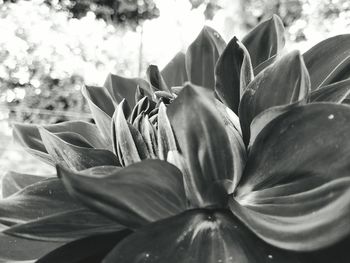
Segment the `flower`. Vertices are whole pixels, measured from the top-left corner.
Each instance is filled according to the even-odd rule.
[[[283,251],[318,251],[347,237],[350,231],[345,222],[349,215],[349,194],[346,159],[348,146],[346,141],[349,110],[347,106],[335,104],[344,101],[349,92],[349,85],[346,56],[350,56],[350,50],[339,43],[346,44],[350,39],[347,35],[329,39],[317,45],[302,56],[299,52],[292,52],[283,56],[279,54],[284,44],[283,27],[279,18],[274,16],[269,20],[261,23],[240,42],[234,37],[227,46],[214,29],[205,27],[187,51],[186,55],[180,53],[160,72],[156,66],[149,66],[148,81],[140,79],[128,79],[114,75],[109,76],[103,88],[85,86],[83,93],[90,106],[96,125],[82,122],[69,122],[41,127],[24,125],[16,125],[15,136],[29,151],[50,163],[57,164],[60,179],[50,178],[31,185],[1,201],[0,222],[7,225],[3,233],[39,240],[66,242],[76,240],[61,247],[44,257],[38,262],[51,262],[61,255],[74,253],[80,259],[103,258],[116,245],[104,262],[138,262],[142,260],[153,262],[257,262],[264,259],[282,262],[300,262],[305,258],[298,253]],[[32,259],[56,247],[49,243],[37,252],[24,255],[23,259]],[[90,245],[97,233],[100,244],[93,250],[87,252],[83,248]],[[329,101],[334,103],[318,103],[306,104],[311,101]],[[338,223],[344,225],[341,231],[336,227]],[[24,208],[18,211],[18,203]],[[335,51],[330,47],[339,46]]]

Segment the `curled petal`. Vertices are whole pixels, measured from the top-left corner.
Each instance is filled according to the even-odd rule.
[[[253,71],[251,62],[249,54],[245,47],[241,44],[235,36],[228,44],[219,58],[215,69],[216,81],[215,90],[220,98],[225,104],[227,106],[236,113],[238,113],[238,108],[241,97],[243,93],[243,90],[246,86],[253,78]]]
[[[241,126],[245,143],[248,144],[250,135],[250,125],[254,118],[263,111],[274,106],[288,105],[297,102],[305,102],[310,90],[310,82],[307,70],[300,54],[298,51],[293,51],[283,57],[260,73],[248,86],[241,100],[239,111]]]

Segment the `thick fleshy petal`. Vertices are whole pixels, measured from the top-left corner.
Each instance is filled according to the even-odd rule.
[[[171,123],[180,149],[179,150],[183,156],[189,172],[185,179],[186,191],[192,195],[188,197],[194,207],[203,207],[213,205],[224,206],[227,201],[227,193],[233,191],[234,180],[237,175],[234,175],[234,159],[228,135],[225,129],[224,121],[218,113],[212,93],[203,88],[190,85],[186,85],[177,98],[168,108],[168,116]]]
[[[319,87],[327,85],[346,79],[350,77],[350,72],[349,68],[350,62],[350,34],[346,34],[329,38],[319,43],[306,52],[303,56],[304,56],[305,63],[310,75],[311,82],[311,86],[312,90],[318,89]]]
[[[131,165],[123,169],[113,172],[109,175],[102,178],[98,178],[84,175],[84,172],[77,173],[60,166],[58,172],[69,192],[86,205],[116,220],[117,222],[132,228],[151,222],[174,215],[184,210],[186,205],[181,172],[174,166],[168,163],[157,160],[147,160],[142,162]]]
[[[144,227],[129,236],[116,246],[107,256],[103,262],[106,263],[136,263],[140,262],[159,263],[167,262],[168,263],[211,263],[215,262],[228,263],[266,263],[270,262],[287,263],[296,263],[301,262],[295,254],[277,249],[265,243],[249,231],[240,221],[235,218],[227,211],[218,211],[192,210],[171,218],[160,221]]]
[[[188,79],[186,69],[186,57],[184,53],[180,52],[175,55],[175,57],[162,69],[161,73],[168,87],[180,86],[184,84]]]
[[[8,171],[3,177],[2,175],[0,186],[1,184],[2,191],[1,196],[0,198],[5,198],[9,196],[18,192],[24,188],[30,185],[38,182],[42,180],[47,179],[50,177],[53,177],[53,175],[47,176],[41,176],[29,174],[18,173],[13,171]]]
[[[4,262],[22,261],[29,260],[34,260],[38,258],[63,245],[65,243],[59,242],[53,242],[30,240],[11,236],[0,233],[0,261],[4,259]]]
[[[350,93],[350,78],[345,80],[334,83],[320,88],[310,93],[310,101],[313,102],[321,102],[323,101],[328,102],[341,103],[347,98]]]
[[[220,98],[225,104],[227,106],[237,114],[238,112],[238,108],[241,96],[242,96],[243,92],[244,85],[248,84],[253,78],[253,71],[251,62],[249,54],[245,47],[241,44],[235,36],[228,44],[222,54],[219,58],[215,69],[216,81],[215,90]]]
[[[147,96],[151,96],[151,91],[148,82],[140,78],[127,78],[112,74],[109,74],[104,84],[104,86],[108,91],[116,107],[123,99],[126,99],[132,109],[136,103],[135,98],[135,94],[138,86]]]
[[[25,223],[15,225],[5,230],[4,233],[28,239],[48,241],[67,242],[90,235],[106,233],[125,229],[125,227],[109,219],[86,208],[77,208],[79,209],[69,210],[65,212],[61,212],[51,215],[29,221]]]
[[[56,164],[61,163],[65,164],[68,167],[75,170],[81,170],[96,166],[109,165],[119,166],[120,165],[116,156],[109,150],[97,149],[76,146],[72,144],[66,142],[59,137],[55,134],[50,132],[44,128],[39,128],[40,133],[44,144],[48,152]]]
[[[94,97],[95,93],[94,90],[103,90],[103,91],[97,93],[100,94],[104,94],[103,98],[106,98],[106,104],[110,105],[113,104],[110,98],[104,93],[107,93],[100,87],[91,87],[83,86],[82,91],[82,93],[85,98],[88,102],[90,109],[97,126],[101,133],[104,139],[107,143],[107,145],[111,145],[111,136],[110,132],[111,128],[111,117],[113,113],[114,112],[106,112],[97,104],[99,100]],[[100,103],[102,103],[101,100]]]
[[[248,144],[250,135],[250,125],[255,116],[267,109],[276,106],[286,105],[298,102],[305,102],[310,90],[310,82],[307,70],[300,54],[298,51],[293,51],[283,57],[260,73],[248,86],[241,100],[239,111],[240,121],[245,143]]]
[[[25,187],[24,189],[6,198],[0,200],[0,223],[7,225],[12,225],[18,223],[22,223],[61,212],[68,211],[74,209],[81,208],[81,206],[74,201],[66,191],[58,178],[50,178]]]
[[[240,205],[233,201],[231,210],[257,234],[266,241],[281,248],[304,251],[312,251],[332,245],[350,234],[349,218],[350,214],[350,167],[349,163],[350,139],[350,108],[346,105],[327,103],[316,103],[296,107],[281,115],[266,125],[257,137],[251,148],[248,161],[240,183],[235,194],[235,199]]]
[[[113,117],[112,128],[113,145],[114,151],[119,157],[119,161],[123,167],[129,165],[151,157],[148,150],[145,142],[140,133],[134,126],[127,122],[124,113],[123,109],[123,105],[124,101],[118,106],[118,107]]]
[[[186,68],[189,81],[196,85],[198,85],[213,90],[215,85],[215,66],[218,59],[221,54],[225,48],[226,44],[220,35],[213,29],[209,27],[205,26],[202,30],[198,36],[194,41],[189,47],[186,53]]]
[[[277,15],[273,15],[270,19],[262,22],[255,27],[244,37],[242,41],[244,45],[248,50],[251,58],[252,64],[254,68],[268,59],[277,54],[282,50],[285,44],[285,39],[283,22],[281,20]]]
[[[123,231],[106,234],[92,236],[84,238],[71,242],[60,247],[51,252],[37,260],[36,263],[92,263],[101,262],[104,257],[108,254],[112,248],[131,233],[128,229]]]

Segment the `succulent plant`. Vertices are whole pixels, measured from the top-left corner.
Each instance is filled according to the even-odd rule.
[[[331,256],[345,254],[350,238],[350,182],[348,161],[350,153],[350,107],[343,105],[350,91],[349,67],[350,47],[350,35],[337,36],[323,41],[302,55],[297,51],[283,53],[284,39],[283,25],[277,15],[253,28],[241,42],[235,36],[227,45],[215,30],[205,26],[185,54],[179,52],[161,72],[152,64],[147,70],[147,80],[109,75],[103,87],[83,87],[83,93],[90,106],[96,125],[79,121],[43,126],[16,124],[13,135],[30,153],[57,167],[58,177],[41,177],[11,173],[4,177],[3,186],[4,199],[0,200],[0,223],[4,226],[0,239],[0,256],[5,259],[22,260],[40,258],[37,262],[295,262],[329,262]]]

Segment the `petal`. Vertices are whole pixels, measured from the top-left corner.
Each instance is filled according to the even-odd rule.
[[[285,44],[285,32],[282,20],[277,15],[273,15],[270,19],[262,22],[255,27],[243,38],[242,42],[249,52],[251,58],[252,64],[254,68],[268,59],[273,56],[279,53],[283,48]]]
[[[257,66],[254,69],[254,75],[257,75],[266,68],[275,62],[278,57],[278,54],[271,56],[270,58],[261,63]]]
[[[350,78],[345,80],[341,81],[325,86],[313,91],[309,96],[311,102],[319,102],[324,101],[337,103],[341,103],[347,98],[350,93]]]
[[[131,165],[121,170],[117,170],[109,175],[102,178],[98,178],[84,175],[84,171],[77,173],[60,166],[58,168],[58,172],[69,192],[86,205],[114,219],[119,223],[133,228],[157,220],[164,218],[183,211],[185,207],[185,197],[181,173],[175,166],[159,160],[149,160]]]
[[[37,219],[31,220],[25,223],[15,225],[3,231],[6,234],[14,235],[14,236],[36,240],[50,241],[55,242],[67,242],[90,235],[107,233],[124,229],[125,227],[115,222],[108,219],[103,216],[85,208],[80,208],[57,213]]]
[[[312,90],[318,89],[319,87],[343,80],[350,77],[349,62],[350,64],[350,34],[346,34],[329,38],[319,43],[306,52],[303,56],[304,56],[305,63],[309,72],[311,81],[311,86]]]
[[[227,192],[233,191],[233,182],[238,175],[234,175],[234,160],[229,138],[225,129],[225,125],[223,120],[218,113],[212,93],[203,88],[190,85],[186,85],[177,98],[168,108],[168,116],[173,128],[179,147],[189,171],[189,176],[185,177],[185,183],[191,196],[188,197],[194,207],[202,207],[210,205],[225,205]]]
[[[43,255],[63,245],[63,242],[49,242],[37,241],[19,238],[10,236],[0,233],[0,260],[4,260],[6,262],[21,261],[30,260],[34,260]]]
[[[150,83],[155,90],[166,91],[170,92],[170,91],[161,74],[159,71],[158,67],[155,65],[150,65],[147,70],[147,72],[146,72]]]
[[[215,72],[216,78],[216,82],[215,89],[220,98],[225,104],[227,106],[236,113],[238,113],[238,108],[241,97],[243,93],[243,89],[246,86],[241,85],[241,81],[247,84],[253,79],[253,71],[251,63],[249,54],[245,47],[241,44],[235,36],[228,44],[219,59],[216,65]]]
[[[101,262],[105,256],[113,247],[131,233],[128,229],[123,231],[106,234],[98,235],[87,237],[71,242],[60,247],[40,258],[36,263],[76,263]]]
[[[148,82],[140,78],[127,78],[112,74],[109,74],[104,84],[104,86],[108,91],[116,107],[123,99],[126,99],[132,109],[136,105],[135,99],[135,95],[137,87],[138,87],[149,96],[151,95],[151,90]]]
[[[150,158],[149,152],[140,132],[132,125],[128,123],[125,117],[123,109],[123,105],[124,101],[118,106],[118,107],[113,117],[112,128],[113,142],[114,152],[118,153],[119,161],[123,166],[127,166],[134,163],[139,162],[144,159]]]
[[[60,163],[64,163],[66,166],[76,170],[81,170],[96,166],[107,165],[111,165],[118,166],[120,165],[116,156],[110,151],[101,149],[97,149],[81,147],[68,143],[63,140],[56,135],[41,127],[39,129],[44,144],[47,150],[53,159],[56,164]]]
[[[175,56],[163,69],[161,73],[168,87],[180,86],[184,84],[188,79],[186,70],[186,66],[185,62],[186,58],[185,54],[182,52],[178,52]]]
[[[166,113],[166,106],[162,102],[159,107],[158,118],[158,131],[157,129],[158,135],[157,133],[158,141],[158,155],[161,160],[167,160],[167,156],[170,151],[176,151],[177,149],[175,138],[170,122]]]
[[[25,222],[61,212],[63,212],[81,207],[79,204],[75,203],[73,199],[68,195],[59,179],[55,178],[50,178],[25,187],[24,189],[4,199],[0,199],[0,223],[7,225],[12,225],[18,223],[25,223]]]
[[[251,148],[244,173],[235,194],[235,199],[243,208],[233,201],[232,211],[238,216],[258,235],[271,244],[282,248],[302,251],[315,250],[332,245],[350,234],[350,226],[348,222],[350,214],[350,189],[349,164],[350,140],[349,136],[350,122],[350,108],[344,105],[327,103],[316,103],[296,107],[281,115],[265,126],[256,138]]]
[[[17,192],[30,185],[38,182],[42,180],[47,179],[53,176],[40,176],[36,175],[19,173],[13,171],[9,171],[3,176],[2,176],[0,184],[2,189],[2,198],[5,198]]]
[[[280,250],[268,245],[254,235],[241,223],[227,211],[223,210],[219,211],[191,210],[179,215],[145,226],[129,236],[117,245],[107,256],[103,262],[108,263],[116,262],[121,263],[134,263],[139,262],[160,263],[164,262],[171,263],[188,263],[193,262],[210,263],[214,262],[229,263],[259,263],[264,262],[295,263],[300,262],[295,254]]]
[[[96,100],[97,100],[94,96],[94,95],[99,94],[104,94],[102,98],[105,98],[107,102],[105,103],[110,105],[112,103],[110,98],[106,95],[102,88],[98,87],[91,87],[83,86],[82,89],[82,93],[85,98],[88,102],[91,111],[96,124],[102,135],[102,136],[107,143],[107,145],[111,145],[111,136],[110,132],[111,126],[111,115],[108,114],[113,114],[113,112],[106,112],[97,104]],[[93,90],[100,90],[100,92],[97,92]],[[103,104],[104,103],[100,101],[100,103],[102,103]]]
[[[250,125],[254,118],[263,111],[274,106],[285,105],[301,101],[305,101],[310,89],[310,82],[306,67],[300,54],[298,51],[293,51],[283,57],[260,73],[248,86],[241,100],[239,111],[240,121],[245,143],[248,144],[250,135]]]
[[[223,51],[226,45],[224,41],[218,33],[213,29],[207,26],[205,26],[202,30],[198,36],[194,41],[188,48],[186,55],[186,68],[188,77],[190,82],[197,85],[211,89],[214,89],[215,83],[215,77],[214,75],[215,65],[220,55]]]

